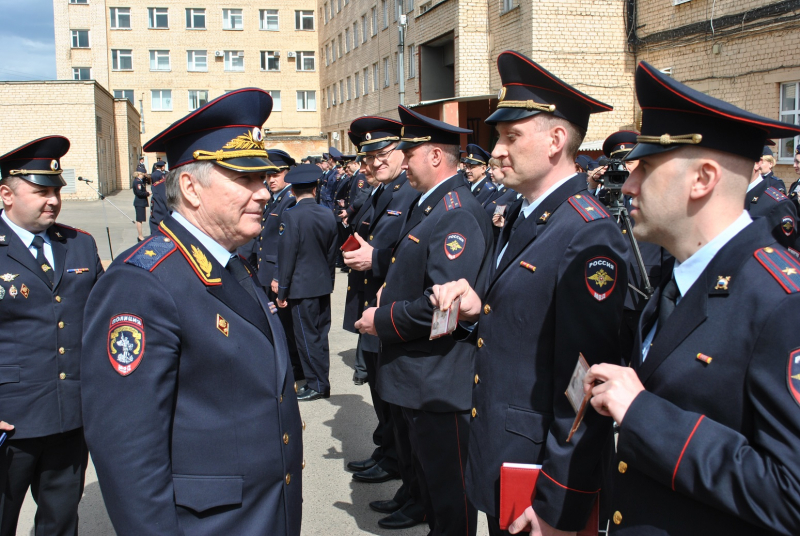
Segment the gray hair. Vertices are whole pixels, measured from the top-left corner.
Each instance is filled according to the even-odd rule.
[[[167,204],[169,208],[174,210],[177,206],[181,196],[179,179],[182,173],[186,173],[190,175],[194,178],[203,186],[207,187],[210,183],[208,176],[208,172],[213,164],[209,162],[193,162],[171,170],[166,175],[166,192]]]

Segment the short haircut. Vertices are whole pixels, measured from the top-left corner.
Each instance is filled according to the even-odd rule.
[[[541,113],[536,115],[541,130],[550,129],[556,126],[563,126],[567,132],[567,141],[564,147],[564,151],[569,159],[574,161],[577,155],[578,150],[586,135],[586,129],[581,128],[574,124],[564,119],[548,114]]]
[[[307,184],[292,184],[291,188],[296,197],[305,194],[309,194],[316,188],[317,184],[313,183]]]
[[[458,145],[442,144],[436,143],[431,145],[433,145],[440,148],[443,152],[445,156],[445,160],[449,165],[453,166],[457,166],[460,161],[460,149]]]
[[[0,179],[0,186],[4,185],[8,187],[13,191],[15,191],[16,187],[22,179],[19,177],[10,176]]]
[[[172,209],[176,208],[181,195],[179,178],[182,173],[188,173],[198,181],[203,186],[207,187],[210,182],[208,175],[209,170],[214,164],[207,162],[193,162],[168,171],[166,175],[166,195],[168,207]]]

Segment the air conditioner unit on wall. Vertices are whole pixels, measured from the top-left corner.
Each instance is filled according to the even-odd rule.
[[[296,53],[293,51],[288,51],[287,53],[287,57],[290,58],[294,58],[296,57]]]
[[[280,51],[274,51],[273,56],[274,57],[280,57]]]
[[[221,57],[223,56],[223,52],[221,51],[215,51],[214,55],[217,57]]]

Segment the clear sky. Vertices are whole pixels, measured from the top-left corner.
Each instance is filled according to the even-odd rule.
[[[0,80],[51,80],[56,78],[53,11],[53,0],[0,0]]]

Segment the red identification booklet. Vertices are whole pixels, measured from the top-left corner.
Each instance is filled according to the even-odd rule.
[[[353,236],[355,235],[350,235],[340,248],[344,252],[349,252],[354,251],[360,249],[361,246],[358,240]]]
[[[500,505],[499,522],[501,530],[506,530],[518,517],[522,515],[527,507],[531,506],[535,493],[536,482],[541,469],[540,465],[510,463],[503,463],[500,472]],[[577,533],[578,536],[598,536],[599,526],[599,501],[596,501],[585,528]]]

